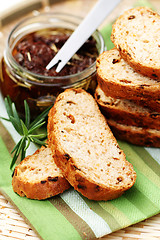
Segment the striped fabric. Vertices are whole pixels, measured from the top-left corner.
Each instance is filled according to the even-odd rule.
[[[0,125],[0,135],[5,137],[0,137],[0,190],[5,197],[11,201],[26,220],[39,235],[43,240],[64,240],[93,239],[98,238],[117,230],[139,222],[156,214],[160,213],[160,149],[156,149],[139,147],[119,141],[119,145],[124,151],[128,161],[132,163],[137,174],[136,182],[134,186],[119,198],[111,201],[100,201],[98,202],[89,200],[81,195],[73,189],[68,190],[62,194],[48,200],[38,201],[20,197],[13,192],[11,184],[12,178],[12,173],[9,168],[11,157],[7,148],[10,141],[18,142],[19,137],[13,128],[10,123],[2,121],[3,125]],[[6,112],[2,98],[0,98],[0,107],[1,105],[0,115],[6,117]],[[103,28],[103,34],[107,34],[110,30],[110,26]],[[29,148],[28,154],[33,153],[36,149],[34,145]]]
[[[89,200],[81,195],[73,189],[67,191],[60,195],[44,201],[31,200],[29,199],[20,197],[13,192],[11,184],[11,175],[12,173],[9,168],[11,157],[1,137],[0,142],[0,190],[15,206],[42,238],[46,240],[57,239],[92,239],[100,237],[143,220],[160,212],[160,165],[151,156],[146,149],[127,144],[123,142],[119,142],[120,146],[124,151],[127,157],[127,160],[132,163],[137,174],[137,179],[135,185],[123,195],[119,198],[111,201],[100,201],[98,202]]]

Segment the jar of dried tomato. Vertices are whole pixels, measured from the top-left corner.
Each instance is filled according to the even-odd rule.
[[[26,99],[30,107],[32,119],[47,107],[54,103],[55,99],[60,92],[67,88],[78,88],[80,87],[89,90],[95,81],[96,77],[96,57],[104,51],[104,41],[99,31],[95,31],[92,36],[87,42],[87,45],[82,48],[82,52],[77,52],[73,57],[73,58],[63,70],[57,75],[54,68],[47,72],[45,68],[50,60],[51,60],[61,46],[82,20],[81,18],[66,14],[54,13],[44,13],[37,16],[28,18],[17,24],[8,37],[6,48],[4,52],[4,56],[1,62],[0,71],[0,86],[2,94],[4,97],[8,95],[15,104],[19,113],[23,116],[24,112],[24,99]]]

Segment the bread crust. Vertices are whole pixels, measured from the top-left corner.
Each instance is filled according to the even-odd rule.
[[[151,129],[147,129],[138,127],[129,126],[120,124],[115,121],[111,119],[108,119],[108,123],[117,139],[129,142],[129,143],[140,146],[151,147],[160,147],[160,131]]]
[[[105,186],[97,184],[91,179],[88,179],[84,176],[86,175],[75,166],[74,159],[70,158],[69,160],[66,160],[66,154],[62,148],[55,142],[56,140],[55,133],[53,133],[51,138],[50,144],[53,140],[54,141],[57,147],[56,148],[56,154],[55,161],[57,166],[62,170],[63,174],[68,181],[74,188],[76,190],[89,199],[99,201],[99,200],[103,200],[105,201],[117,198],[123,194],[127,189],[126,188],[122,189],[123,188],[117,189],[112,189],[108,188]],[[132,165],[128,162],[128,167],[130,164],[130,168],[132,169]],[[128,186],[128,190],[130,187],[132,186]]]
[[[153,11],[147,7],[136,7],[138,8],[133,8],[126,11],[116,20],[112,27],[111,39],[114,44],[119,51],[123,59],[129,63],[131,67],[132,67],[138,72],[156,80],[159,81],[160,77],[160,65],[157,60],[154,62],[154,53],[159,51],[157,42],[159,42],[159,39],[156,39],[158,35],[156,34],[159,30],[160,18],[159,14]],[[138,57],[137,50],[140,45],[142,51],[140,52]],[[157,49],[153,52],[150,47]],[[155,37],[155,42],[152,41],[152,37]],[[139,46],[137,46],[137,41],[139,41]],[[128,38],[132,40],[128,41]],[[140,53],[143,51],[143,55]],[[146,62],[146,58],[148,59]],[[148,35],[148,40],[147,38]]]
[[[61,128],[59,120],[58,121],[59,116],[57,116],[57,109],[60,108],[59,102],[70,92],[74,90],[77,95],[79,93],[88,95],[89,98],[90,95],[81,89],[70,89],[59,95],[52,109],[50,110],[49,115],[48,124],[47,129],[48,127],[48,133],[49,145],[52,150],[53,142],[56,146],[55,151],[55,161],[57,165],[62,171],[62,172],[65,177],[73,187],[83,195],[88,198],[92,200],[110,200],[118,197],[123,194],[123,192],[130,188],[135,182],[136,178],[136,174],[133,169],[133,167],[125,158],[123,151],[118,148],[119,153],[121,157],[125,163],[126,168],[128,169],[128,173],[132,179],[128,185],[118,186],[118,185],[110,187],[105,184],[99,183],[91,178],[86,176],[85,172],[78,166],[76,159],[72,155],[71,151],[66,153],[65,147],[62,145],[59,133],[57,129]],[[118,145],[107,125],[106,124],[106,128],[108,128],[108,137],[113,139],[113,144]],[[103,116],[102,115],[103,121],[106,121]],[[84,164],[88,165],[87,164],[84,159]],[[98,115],[101,112],[98,110]],[[95,101],[91,99],[90,101]],[[87,142],[86,145],[87,148]],[[72,100],[67,100],[70,101]]]
[[[160,101],[149,100],[144,98],[138,101],[134,101],[136,104],[140,106],[149,108],[152,112],[156,112],[160,113]]]
[[[96,68],[97,66],[97,80],[100,87],[104,92],[105,94],[115,98],[130,99],[128,100],[140,101],[144,99],[146,99],[149,101],[159,101],[160,99],[159,90],[160,92],[160,83],[156,81],[149,78],[144,77],[136,73],[136,77],[134,72],[131,68],[121,57],[118,51],[115,48],[108,51],[103,52],[97,59]],[[125,73],[123,77],[122,75],[118,73],[123,70],[124,70]],[[111,72],[115,72],[114,76],[110,75],[109,71]],[[144,81],[145,79],[146,83],[144,85]],[[115,64],[115,58],[117,62]],[[113,68],[113,70],[110,69]]]
[[[136,104],[135,103],[128,100],[117,99],[106,96],[99,86],[97,86],[95,93],[95,98],[99,105],[103,114],[104,114],[107,119],[111,119],[116,121],[118,123],[125,125],[135,126],[139,127],[155,129],[160,130],[160,113],[156,112],[153,112],[147,108],[140,107]]]
[[[20,173],[22,164],[27,163],[33,155],[38,157],[38,154],[42,151],[44,151],[45,147],[41,147],[41,149],[38,149],[34,154],[30,156],[28,156],[18,165],[15,168],[12,180],[12,186],[14,191],[18,194],[23,197],[26,196],[27,198],[41,200],[49,198],[61,193],[66,190],[70,188],[70,184],[68,182],[63,176],[62,174],[58,174],[50,175],[44,178],[42,177],[41,181],[28,181],[21,177]]]

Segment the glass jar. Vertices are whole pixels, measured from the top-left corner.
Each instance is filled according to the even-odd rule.
[[[89,91],[93,89],[96,81],[96,62],[95,62],[84,70],[75,74],[68,75],[62,76],[46,76],[32,72],[21,66],[14,58],[12,53],[15,46],[18,41],[28,34],[29,34],[38,30],[49,29],[66,29],[74,31],[81,21],[82,19],[78,17],[66,14],[54,13],[44,13],[37,16],[28,18],[22,21],[18,24],[15,27],[11,32],[8,38],[6,48],[4,52],[4,56],[1,62],[0,71],[0,86],[2,94],[5,98],[8,94],[11,99],[15,104],[18,111],[23,117],[24,113],[24,99],[26,99],[29,105],[31,112],[32,119],[34,118],[47,107],[53,104],[58,94],[68,88],[83,88]],[[99,31],[95,31],[92,36],[96,42],[96,47],[98,51],[98,55],[105,50],[104,42],[102,37]]]

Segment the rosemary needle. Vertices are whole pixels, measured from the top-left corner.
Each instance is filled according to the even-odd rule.
[[[24,100],[25,117],[25,121],[22,120],[19,116],[16,109],[15,105],[11,100],[9,96],[8,95],[5,99],[5,104],[8,116],[8,119],[6,118],[1,117],[1,119],[8,121],[10,121],[15,129],[21,136],[21,138],[17,144],[16,144],[11,153],[14,153],[13,156],[10,166],[10,170],[13,167],[19,155],[20,155],[20,160],[22,161],[25,157],[27,148],[28,148],[31,142],[35,143],[39,145],[46,145],[45,140],[47,136],[47,133],[44,133],[36,134],[36,130],[40,129],[45,123],[45,119],[51,107],[51,106],[45,110],[32,122],[31,121],[30,114],[30,110],[26,100]]]

